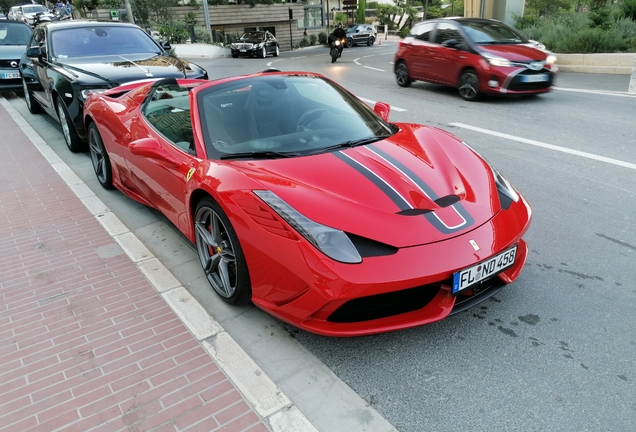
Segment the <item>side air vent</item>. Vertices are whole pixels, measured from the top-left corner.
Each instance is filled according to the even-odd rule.
[[[362,258],[391,255],[397,253],[398,248],[379,242],[348,233],[347,235],[354,245]]]

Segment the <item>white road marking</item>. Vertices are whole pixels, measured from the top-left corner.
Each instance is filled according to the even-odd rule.
[[[384,72],[387,70],[372,67],[368,66],[362,66],[362,67],[373,70],[378,71]]]
[[[553,89],[562,91],[577,92],[582,93],[599,94],[613,96],[626,97],[630,97],[634,98],[636,95],[632,94],[629,94],[625,92],[612,91],[594,90],[583,89],[563,88],[554,86]]]
[[[594,154],[572,149],[541,142],[494,131],[473,126],[460,123],[449,123],[453,126],[478,132],[506,139],[518,142],[556,151],[590,159],[615,165],[630,169],[636,170],[636,164],[627,162]]]
[[[358,98],[363,101],[372,105],[376,103],[377,101],[372,100],[360,97]],[[405,112],[408,110],[391,105],[391,109],[398,112]]]

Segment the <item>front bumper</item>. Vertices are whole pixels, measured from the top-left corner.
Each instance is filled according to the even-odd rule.
[[[536,94],[551,91],[558,68],[556,65],[547,66],[540,70],[534,70],[524,67],[495,67],[487,65],[483,71],[483,79],[480,80],[480,91],[484,93],[499,94]]]
[[[239,48],[241,49],[235,48],[231,48],[231,54],[233,55],[244,56],[256,56],[261,54],[262,52],[262,47],[255,46],[251,48]]]
[[[282,320],[313,333],[329,336],[356,336],[373,334],[414,327],[438,321],[454,312],[458,312],[479,303],[516,279],[525,263],[528,249],[521,237],[529,227],[531,216],[530,206],[522,198],[507,210],[502,210],[490,221],[467,233],[442,242],[400,249],[392,255],[364,258],[361,264],[345,264],[331,261],[304,241],[282,240],[269,236],[242,245],[250,270],[254,304]],[[470,291],[457,296],[451,295],[451,282],[453,273],[482,261],[516,244],[518,248],[515,264]],[[239,238],[247,239],[250,235],[238,227]],[[480,246],[479,252],[470,246],[471,239]]]

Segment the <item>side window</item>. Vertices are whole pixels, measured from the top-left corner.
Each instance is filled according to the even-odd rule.
[[[461,43],[463,43],[464,40],[459,31],[454,25],[447,23],[440,23],[437,27],[437,31],[435,37],[435,43],[440,44],[444,42],[449,40],[454,39]]]
[[[413,29],[413,34],[416,39],[427,42],[431,41],[431,37],[433,29],[434,29],[435,25],[434,23],[423,23]]]
[[[152,126],[167,139],[180,149],[191,154],[195,154],[191,115],[189,100],[189,89],[181,87],[176,84],[164,84],[153,89],[142,109],[143,114]]]

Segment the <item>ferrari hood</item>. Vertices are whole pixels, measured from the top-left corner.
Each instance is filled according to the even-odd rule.
[[[474,229],[491,219],[499,207],[492,175],[486,163],[455,138],[445,132],[417,125],[401,125],[401,131],[390,138],[368,145],[318,155],[287,159],[261,160],[246,162],[233,162],[265,189],[271,190],[297,210],[314,221],[354,234],[398,247],[414,246],[444,240]]]
[[[546,52],[539,49],[531,44],[507,44],[505,45],[480,45],[479,47],[481,51],[489,54],[504,58],[511,61],[523,62],[538,61],[542,61],[546,59],[548,55]]]
[[[57,65],[86,85],[102,85],[106,83],[115,86],[128,82],[146,79],[161,78],[201,78],[206,74],[201,68],[185,60],[163,55],[142,56],[138,55],[105,56],[98,61],[83,59],[60,59]]]

